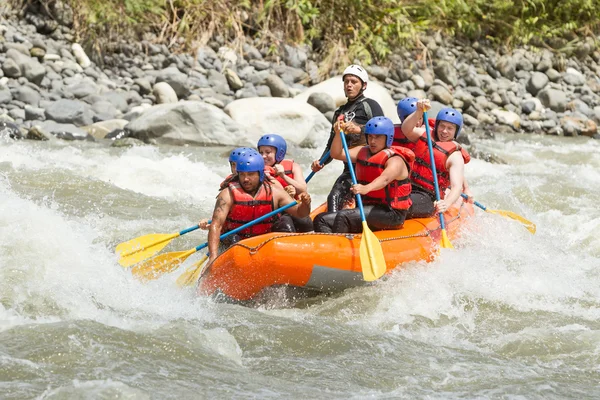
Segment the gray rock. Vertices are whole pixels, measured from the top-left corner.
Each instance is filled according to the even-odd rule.
[[[526,90],[534,96],[538,94],[540,90],[541,90],[545,87],[549,80],[548,76],[541,72],[534,72],[527,83]]]
[[[95,94],[99,93],[100,89],[94,82],[88,80],[84,80],[70,85],[65,88],[65,91],[72,93],[74,97],[79,99]]]
[[[434,76],[432,72],[428,69],[420,69],[418,73],[423,79],[425,83],[425,85],[424,90],[428,90],[433,84],[434,80]]]
[[[236,72],[229,68],[226,68],[224,72],[225,76],[230,88],[235,91],[240,89],[244,87],[244,85],[239,77],[236,73]]]
[[[229,94],[230,90],[229,84],[225,76],[219,72],[215,70],[209,70],[207,73],[207,77],[209,84],[213,89],[216,93],[225,94]]]
[[[8,114],[12,119],[18,121],[16,122],[21,122],[25,120],[25,112],[23,109],[19,108],[13,108],[9,110]]]
[[[575,99],[568,103],[566,108],[569,110],[580,113],[586,117],[593,117],[594,113],[594,112],[586,103],[579,99]]]
[[[247,61],[254,60],[260,60],[263,58],[259,51],[253,46],[249,44],[245,43],[244,42],[242,49],[243,49],[244,57]]]
[[[143,140],[154,138],[160,143],[181,144],[185,143],[201,145],[244,145],[249,144],[245,139],[246,133],[243,127],[235,122],[221,110],[217,107],[201,102],[184,101],[174,104],[165,104],[152,107],[146,111],[135,120],[129,123],[127,127],[131,132],[131,136]]]
[[[456,74],[456,67],[445,61],[440,61],[434,69],[435,75],[444,82],[455,88],[458,84],[458,78]]]
[[[569,85],[578,86],[582,86],[585,82],[585,78],[582,74],[578,73],[568,72],[563,75],[563,81]],[[566,136],[566,132],[565,130],[565,134]]]
[[[325,93],[313,93],[307,98],[307,103],[318,109],[321,113],[326,113],[330,111],[335,111],[336,107],[335,101],[333,99],[329,94]]]
[[[279,76],[272,74],[265,79],[265,85],[269,87],[270,90],[273,97],[281,97],[286,98],[290,96],[288,87]]]
[[[413,75],[414,75],[412,70],[404,68],[401,68],[397,70],[398,78],[401,81],[405,81],[411,79]]]
[[[46,121],[34,126],[46,137],[52,136],[59,139],[68,140],[79,140],[94,141],[94,138],[90,134],[83,130],[71,124],[63,124],[57,123],[53,121]]]
[[[546,88],[538,93],[538,97],[544,106],[549,108],[554,111],[559,112],[564,112],[566,107],[567,101],[567,97],[565,93],[559,90],[554,89],[550,88]]]
[[[86,103],[78,100],[72,100],[64,99],[55,102],[45,110],[46,119],[58,122],[58,123],[73,124],[77,126],[89,125],[93,123],[93,112]]]
[[[111,120],[116,118],[118,111],[114,104],[106,100],[102,100],[97,102],[92,105],[92,110],[94,113],[94,122]]]
[[[464,122],[467,126],[471,126],[476,127],[480,125],[480,121],[470,115],[466,114],[463,114]]]
[[[425,81],[422,76],[418,75],[412,75],[410,79],[414,84],[414,85],[417,89],[421,89],[421,90],[425,89],[426,86]]]
[[[271,91],[269,87],[265,85],[257,85],[256,87],[255,85],[256,94],[260,97],[272,97]]]
[[[39,85],[45,75],[46,71],[44,67],[40,64],[38,60],[25,55],[14,49],[9,49],[6,54],[7,58],[14,60],[18,66],[20,70],[22,75],[28,80]],[[3,72],[6,74],[6,71]]]
[[[382,82],[384,82],[388,76],[389,74],[389,69],[384,67],[382,67],[375,65],[371,65],[365,68],[369,74],[369,77],[373,77]]]
[[[552,68],[550,68],[545,72],[551,82],[559,82],[557,81],[561,78],[561,74],[559,72]]]
[[[262,60],[251,60],[250,63],[256,70],[261,71],[266,70],[270,68],[270,63],[266,61]]]
[[[534,69],[533,64],[531,61],[524,57],[521,57],[518,61],[516,65],[516,69],[519,70],[527,71],[531,71]]]
[[[151,84],[149,80],[144,78],[138,78],[134,80],[134,84],[138,85],[140,94],[144,95],[152,92],[152,88]]]
[[[552,68],[552,60],[551,58],[543,57],[537,65],[536,67],[536,71],[542,72],[546,72],[548,70]]]
[[[105,93],[101,94],[101,99],[109,102],[119,111],[123,113],[127,112],[129,108],[128,103],[128,97],[127,93],[123,92],[115,91],[110,91]]]
[[[514,79],[516,70],[516,65],[515,61],[513,57],[508,55],[504,55],[498,60],[496,64],[496,68],[500,74],[508,79]]]
[[[301,47],[295,47],[288,45],[284,45],[283,57],[286,62],[286,64],[291,66],[295,68],[304,68],[308,57],[306,51]]]
[[[430,87],[428,92],[431,97],[435,100],[439,101],[444,104],[449,105],[452,103],[453,98],[452,94],[448,90],[448,89],[441,85],[434,85]]]
[[[24,108],[25,116],[25,120],[33,121],[38,120],[36,121],[41,121],[45,120],[45,110],[42,108],[35,107],[27,105]]]
[[[237,99],[248,98],[258,97],[258,94],[256,90],[253,86],[249,86],[251,87],[246,87],[237,91],[235,95],[236,100]],[[269,93],[270,95],[270,90]]]
[[[162,82],[166,82],[175,92],[179,98],[187,97],[190,93],[187,83],[187,75],[183,74],[177,68],[173,67],[169,67],[162,70],[158,71],[156,78],[156,83]]]
[[[16,61],[10,58],[7,58],[2,65],[2,70],[5,76],[13,78],[17,78],[21,76],[21,71]]]
[[[11,91],[7,89],[4,89],[0,87],[0,104],[6,104],[11,102],[13,97]]]

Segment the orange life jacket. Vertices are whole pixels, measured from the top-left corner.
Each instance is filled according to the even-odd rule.
[[[401,128],[401,124],[394,124],[394,133],[393,146],[400,146],[408,148],[414,150],[417,142],[411,142],[403,133]],[[433,130],[435,126],[435,119],[429,118],[428,121],[431,130]],[[426,140],[426,136],[424,139],[423,135],[420,140]]]
[[[280,163],[284,169],[284,174],[292,179],[294,179],[293,168],[294,161],[291,159],[285,159],[280,162]],[[276,176],[276,178],[281,184],[284,188],[290,185],[290,184],[285,181],[282,177],[278,176]]]
[[[359,184],[368,184],[380,176],[384,170],[387,160],[395,156],[400,156],[406,164],[410,175],[415,157],[413,151],[407,148],[398,146],[393,146],[380,151],[373,155],[370,151],[368,146],[364,146],[359,152],[357,156],[356,170],[357,180]],[[384,188],[370,192],[363,196],[363,202],[366,204],[386,204],[395,209],[404,210],[409,209],[412,203],[410,198],[411,188],[409,177],[405,179],[392,181]]]
[[[450,187],[450,181],[449,172],[446,167],[446,163],[449,156],[456,151],[460,151],[466,165],[470,160],[470,155],[459,143],[452,141],[446,142],[432,142],[433,146],[434,159],[440,193],[440,198],[444,198],[445,190]],[[411,179],[413,187],[421,189],[429,193],[434,194],[434,185],[429,153],[428,147],[426,142],[419,141],[418,145],[415,149],[415,163],[411,175]]]
[[[273,197],[272,189],[268,183],[264,182],[260,185],[256,195],[253,197],[242,188],[239,182],[232,182],[228,185],[233,202],[230,211],[226,219],[225,228],[225,232],[228,232],[247,223],[267,214],[274,210]],[[243,230],[238,233],[242,238],[247,238],[270,232],[273,221],[272,217]]]

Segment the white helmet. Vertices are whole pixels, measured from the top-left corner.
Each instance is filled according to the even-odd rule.
[[[352,64],[345,69],[342,76],[342,79],[344,79],[345,75],[349,74],[354,75],[361,79],[363,83],[367,83],[368,81],[368,76],[366,70],[362,67],[358,65],[354,64]]]

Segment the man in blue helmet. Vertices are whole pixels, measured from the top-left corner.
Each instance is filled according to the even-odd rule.
[[[402,130],[405,136],[414,144],[415,166],[411,174],[412,190],[411,196],[413,204],[409,212],[408,218],[415,218],[431,216],[436,213],[444,212],[459,199],[463,191],[470,195],[464,176],[464,165],[470,161],[470,154],[455,140],[461,132],[463,124],[463,118],[460,112],[452,108],[442,108],[437,115],[431,137],[440,195],[440,201],[436,202],[429,150],[426,139],[426,131],[424,126],[419,126],[419,121],[423,121],[423,112],[430,108],[430,102],[426,98],[417,102],[416,111],[407,117],[402,125]]]
[[[237,178],[236,167],[237,160],[243,155],[247,152],[254,152],[257,150],[247,147],[238,147],[231,151],[229,157],[229,161],[231,173],[230,175],[226,177],[220,185],[220,191],[228,187],[228,184]],[[208,223],[209,219],[205,218],[200,220],[198,225],[200,229],[205,230],[209,228],[210,224]]]
[[[280,186],[270,184],[265,178],[264,167],[264,161],[261,155],[255,151],[246,153],[237,160],[236,167],[238,175],[237,181],[230,182],[227,189],[222,190],[217,197],[208,236],[208,245],[211,263],[219,253],[220,235],[243,225],[286,205],[294,201]],[[274,218],[269,218],[224,239],[222,244],[227,247],[242,239],[270,232],[273,230]],[[305,192],[299,195],[298,204],[286,210],[290,215],[300,218],[308,216],[310,212],[311,199],[309,194]]]
[[[364,135],[364,126],[371,118],[384,115],[382,108],[375,100],[367,98],[363,95],[368,83],[368,75],[365,69],[358,65],[350,65],[344,71],[342,76],[345,96],[349,100],[334,112],[329,140],[321,156],[318,160],[313,161],[311,167],[312,171],[318,171],[333,160],[330,156],[322,165],[319,161],[331,148],[333,140],[340,130],[347,134],[348,148],[360,148],[365,144]],[[327,200],[328,211],[339,211],[350,197],[349,190],[352,184],[351,177],[346,164],[344,164],[344,170],[334,183]],[[347,117],[339,121],[339,115],[354,115],[353,119],[349,122]]]
[[[399,229],[403,224],[411,203],[410,197],[411,187],[409,175],[414,159],[414,153],[405,147],[393,146],[394,130],[394,123],[387,117],[375,117],[367,122],[365,129],[367,145],[361,148],[356,155],[351,155],[351,160],[356,163],[356,175],[358,183],[351,187],[351,193],[362,195],[366,220],[368,225],[372,230]],[[362,223],[359,208],[341,210],[337,212],[328,212],[318,215],[314,220],[315,231],[330,233],[358,233],[362,231]],[[331,155],[337,159],[345,159],[345,154],[338,134],[332,144]]]

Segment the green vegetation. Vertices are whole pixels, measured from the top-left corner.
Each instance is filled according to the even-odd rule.
[[[106,43],[119,39],[138,39],[148,32],[154,33],[159,40],[173,50],[189,50],[206,43],[216,35],[220,35],[235,46],[240,46],[245,35],[259,39],[261,44],[275,53],[283,42],[312,44],[333,69],[356,59],[363,63],[382,62],[395,49],[403,47],[413,48],[420,45],[418,38],[420,33],[438,31],[446,35],[476,39],[486,38],[497,44],[514,45],[529,43],[560,48],[599,30],[600,0],[316,0],[62,0],[71,5],[75,13],[75,30],[82,40],[100,49]],[[15,3],[37,2],[45,5],[57,0],[11,0]]]

